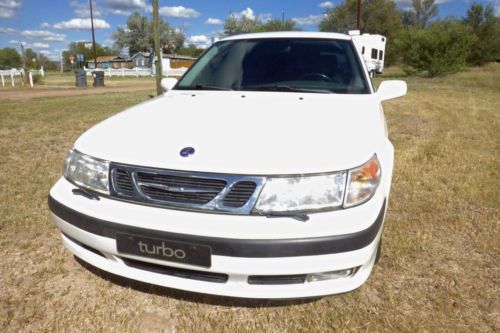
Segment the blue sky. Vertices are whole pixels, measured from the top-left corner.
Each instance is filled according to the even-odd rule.
[[[90,40],[88,0],[0,0],[0,47],[11,47],[20,48],[20,43],[24,43],[38,52],[44,53],[52,59],[57,59],[60,52],[66,48],[70,41]],[[267,19],[271,17],[279,19],[284,11],[286,18],[294,19],[300,28],[309,31],[315,31],[322,14],[328,9],[340,3],[342,0],[249,0],[245,1],[227,0],[159,0],[160,8],[160,15],[172,25],[184,30],[189,41],[203,47],[209,44],[211,36],[217,35],[223,28],[222,22],[231,14]],[[110,46],[113,42],[111,36],[118,26],[123,26],[129,14],[136,10],[150,16],[151,0],[93,0],[94,6],[96,33],[96,42]],[[437,0],[439,7],[439,17],[454,16],[463,17],[472,0]],[[500,0],[479,0],[478,2],[491,5],[495,8],[496,15],[500,15]],[[408,8],[412,0],[394,0],[401,9]]]

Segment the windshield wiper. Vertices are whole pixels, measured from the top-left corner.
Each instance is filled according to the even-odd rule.
[[[233,89],[223,87],[207,85],[197,84],[196,85],[188,87],[183,87],[183,89],[192,90],[214,90],[229,91]]]
[[[307,214],[298,212],[265,212],[267,213],[261,212],[263,213],[259,213],[259,214],[268,218],[280,218],[287,217],[295,219],[301,222],[306,222],[309,220],[309,216]]]
[[[319,93],[328,94],[333,93],[332,91],[325,89],[315,89],[301,88],[297,88],[285,85],[274,85],[270,86],[250,86],[242,87],[242,90],[247,90],[268,91],[274,91],[295,92],[315,93]]]

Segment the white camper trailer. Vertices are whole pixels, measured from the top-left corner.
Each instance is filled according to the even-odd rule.
[[[360,35],[359,31],[350,31],[349,33],[352,37],[355,45],[358,50],[362,55],[366,64],[368,71],[372,77],[376,74],[374,73],[380,74],[383,72],[385,55],[386,37],[381,35],[375,34],[364,34]]]

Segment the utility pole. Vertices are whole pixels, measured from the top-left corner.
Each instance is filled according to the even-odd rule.
[[[22,81],[28,84],[29,82],[28,75],[28,71],[26,63],[26,57],[23,43],[21,43],[22,58],[23,62],[23,67],[24,73],[22,79]]]
[[[89,0],[90,6],[91,25],[92,33],[93,52],[94,61],[94,65],[95,69],[97,69],[97,65],[96,48],[95,37],[93,21],[93,15],[92,4],[92,0]]]
[[[357,20],[356,29],[359,30],[360,30],[360,23],[361,7],[361,0],[357,0]]]
[[[159,21],[159,17],[158,0],[153,0],[153,17],[154,39],[154,49],[156,56],[157,60],[156,67],[156,79],[157,95],[161,95],[163,93],[161,88],[162,72],[162,56],[160,48],[160,40]]]
[[[63,51],[61,51],[60,54],[60,59],[61,73],[63,73]]]

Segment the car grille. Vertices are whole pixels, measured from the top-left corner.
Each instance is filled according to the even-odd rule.
[[[264,183],[264,177],[242,176],[223,174],[177,171],[162,169],[138,167],[111,163],[110,167],[111,177],[111,196],[141,203],[171,207],[177,207],[195,210],[204,210],[243,214],[250,214],[257,197]]]

